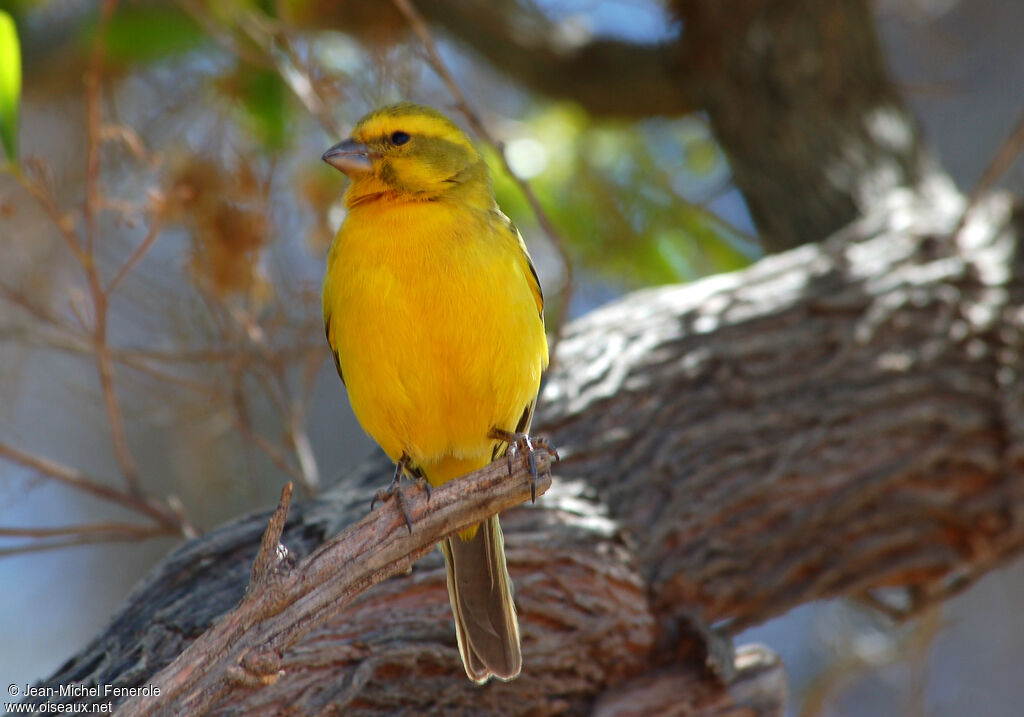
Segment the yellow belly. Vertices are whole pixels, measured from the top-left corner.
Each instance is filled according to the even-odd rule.
[[[513,430],[524,410],[536,396],[548,353],[543,325],[520,259],[518,243],[509,239],[507,228],[495,225],[487,212],[424,204],[354,208],[339,232],[329,256],[324,299],[329,341],[337,354],[354,412],[363,427],[394,461],[406,454],[427,473],[430,483],[439,484],[489,463],[494,440],[487,437],[491,427]]]

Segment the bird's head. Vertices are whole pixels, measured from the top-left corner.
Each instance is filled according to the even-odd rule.
[[[351,137],[333,146],[323,154],[323,160],[350,177],[352,183],[345,198],[349,206],[384,197],[401,200],[427,201],[445,197],[485,200],[492,196],[486,164],[465,133],[443,114],[432,108],[408,103],[401,103],[380,108],[363,117],[353,129]]]

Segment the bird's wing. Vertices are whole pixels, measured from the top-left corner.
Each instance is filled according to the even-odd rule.
[[[517,246],[519,258],[521,262],[524,277],[528,282],[536,304],[539,315],[543,323],[543,314],[544,300],[543,293],[536,270],[521,234],[509,218],[496,208],[494,214],[500,225],[511,235]]]
[[[331,349],[336,369],[343,385],[346,385],[342,370],[340,364],[340,359],[336,348],[331,340],[331,313],[330,302],[325,300],[323,305],[324,327],[328,345]]]

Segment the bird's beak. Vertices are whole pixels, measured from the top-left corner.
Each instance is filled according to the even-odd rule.
[[[329,148],[322,156],[323,161],[349,176],[373,172],[373,165],[369,155],[370,151],[368,147],[351,139],[347,139]]]

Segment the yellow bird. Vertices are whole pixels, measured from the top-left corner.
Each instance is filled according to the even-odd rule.
[[[348,211],[329,251],[323,295],[326,334],[357,419],[397,465],[395,479],[405,471],[436,486],[480,468],[506,452],[510,441],[532,451],[527,434],[548,352],[543,319],[543,297],[538,277],[520,234],[496,204],[486,163],[467,136],[451,120],[432,108],[404,103],[380,108],[358,121],[350,138],[330,148],[322,158],[352,179],[344,199]],[[498,516],[442,542],[460,653],[468,676],[476,682],[517,677],[521,668],[520,639]]]

